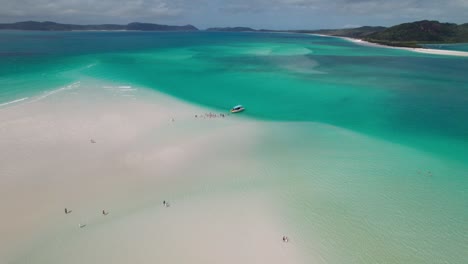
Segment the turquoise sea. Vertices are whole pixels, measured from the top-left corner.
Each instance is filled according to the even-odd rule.
[[[468,253],[468,58],[413,53],[409,51],[356,45],[343,39],[297,34],[264,33],[164,32],[30,32],[0,31],[0,110],[11,102],[22,103],[45,92],[54,90],[85,78],[90,78],[151,88],[191,103],[225,111],[235,104],[243,104],[248,109],[242,114],[254,120],[265,121],[272,127],[258,146],[258,162],[265,164],[266,176],[273,170],[271,179],[266,178],[264,185],[274,184],[283,190],[284,196],[278,197],[279,203],[287,204],[289,218],[285,220],[301,233],[304,251],[318,254],[324,263],[467,263]]]

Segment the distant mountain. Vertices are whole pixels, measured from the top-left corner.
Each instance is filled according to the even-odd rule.
[[[255,31],[257,30],[247,27],[212,27],[214,28],[209,28],[205,30],[208,31],[214,31],[231,32],[242,32],[251,31]]]
[[[415,22],[402,24],[388,28],[382,31],[371,34],[365,37],[364,40],[377,43],[394,46],[400,46],[419,47],[419,44],[428,43],[453,43],[468,42],[468,24],[459,25],[451,23],[441,23],[437,21],[432,21],[424,20]]]
[[[43,22],[31,21],[23,21],[25,22],[10,23],[0,24],[0,30],[26,30],[49,31],[61,31],[84,30],[122,30],[145,31],[197,31],[198,29],[191,25],[179,26],[163,25],[147,23],[140,23],[136,22],[125,25],[109,24],[87,25],[64,24],[53,22],[47,21]]]
[[[276,30],[264,29],[256,30],[249,27],[215,27],[206,29],[206,31],[212,31],[233,32],[281,32],[304,33],[322,34],[325,35],[338,36],[356,38],[362,38],[371,34],[382,31],[386,29],[385,27],[378,27],[364,26],[364,27],[345,29],[333,29],[311,30]]]
[[[376,26],[377,27],[367,26],[355,28],[339,29],[303,30],[268,30],[266,29],[256,30],[249,27],[217,27],[209,28],[205,31],[240,32],[278,32],[309,33],[362,39],[370,42],[392,46],[415,47],[420,47],[420,44],[431,43],[459,43],[464,42],[468,43],[468,23],[460,25],[452,23],[442,23],[435,21],[424,20],[410,23],[406,23],[387,28]],[[64,24],[47,21],[43,22],[31,21],[23,21],[25,22],[9,23],[0,24],[0,30],[27,30],[50,31],[94,30],[109,30],[152,31],[199,31],[196,27],[191,25],[179,26],[134,22],[126,25],[110,24],[86,25]]]
[[[303,33],[322,34],[324,35],[337,36],[355,38],[363,38],[375,33],[383,31],[387,28],[386,27],[376,26],[377,27],[368,26],[365,26],[356,28],[336,29],[332,29],[310,30],[295,30],[291,32]]]
[[[199,30],[194,26],[190,25],[181,26],[161,25],[157,24],[143,23],[142,23],[135,22],[131,23],[126,26],[126,30],[131,30],[152,31],[195,31]]]

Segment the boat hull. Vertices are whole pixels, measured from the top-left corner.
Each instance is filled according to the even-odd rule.
[[[243,108],[239,109],[231,109],[230,112],[233,113],[237,113],[241,112],[245,110],[246,109]]]

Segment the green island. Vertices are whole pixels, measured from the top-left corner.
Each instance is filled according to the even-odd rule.
[[[297,32],[303,32],[354,38],[358,38],[370,42],[383,45],[400,47],[421,48],[421,44],[439,44],[462,43],[468,42],[468,23],[459,25],[452,23],[443,23],[436,21],[423,20],[409,23],[405,23],[387,28],[383,27],[364,27],[345,29],[306,31],[299,31]]]

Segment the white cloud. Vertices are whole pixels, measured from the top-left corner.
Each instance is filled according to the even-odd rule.
[[[467,22],[468,0],[309,0],[97,0],[0,0],[0,22],[6,22],[26,20],[48,20],[69,23],[89,24],[94,23],[122,23],[136,21],[162,23],[184,24],[191,23],[197,25],[217,26],[228,24],[232,26],[240,25],[275,28],[295,27],[299,28],[334,27],[339,27],[345,24],[374,25],[390,25],[398,23],[423,19],[432,19],[459,23]]]
[[[20,19],[26,19],[29,17],[41,17],[46,20],[53,20],[54,17],[62,18],[73,15],[83,17],[84,21],[88,17],[96,18],[101,17],[105,20],[111,19],[120,20],[123,18],[146,18],[151,17],[156,20],[162,18],[180,15],[181,9],[174,5],[170,4],[164,0],[102,0],[98,1],[92,0],[26,0],[20,1],[0,0],[0,5],[3,7],[0,11],[0,16],[12,17],[16,16]]]

